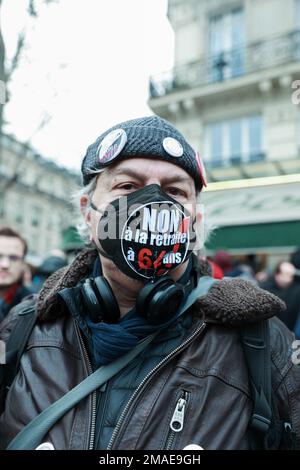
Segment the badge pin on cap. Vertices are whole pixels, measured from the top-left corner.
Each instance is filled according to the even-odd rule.
[[[124,129],[119,128],[112,131],[107,135],[103,139],[100,143],[98,147],[97,152],[98,157],[101,164],[105,164],[109,163],[115,159],[120,153],[124,147],[127,141],[127,135]]]
[[[171,156],[176,157],[180,157],[184,154],[183,148],[180,142],[176,139],[172,137],[167,137],[163,139],[162,146],[163,144],[164,150]]]

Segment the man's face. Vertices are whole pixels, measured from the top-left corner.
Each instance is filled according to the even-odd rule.
[[[105,209],[109,203],[118,198],[129,194],[151,184],[156,184],[160,186],[164,192],[180,203],[185,206],[194,218],[196,214],[196,194],[194,181],[190,175],[181,168],[174,164],[160,160],[139,157],[124,160],[107,168],[104,172],[99,175],[96,188],[92,197],[94,205],[101,210]],[[92,238],[98,247],[97,230],[98,223],[101,216],[98,212],[93,210],[89,214],[86,219],[91,229],[91,234]],[[181,265],[174,272],[182,273]],[[81,202],[82,207],[86,202],[83,198]]]
[[[294,278],[295,272],[295,268],[291,263],[287,262],[283,262],[280,267],[280,272],[275,275],[275,278],[276,282],[280,288],[285,288],[289,286],[292,282]]]
[[[130,158],[110,167],[98,177],[96,189],[92,198],[94,204],[100,209],[104,210],[109,203],[118,198],[129,194],[150,184],[158,184],[164,192],[183,205],[187,207],[190,212],[195,216],[196,204],[196,195],[194,181],[185,171],[176,165],[164,161],[144,158]],[[93,240],[97,240],[97,227],[100,214],[94,211],[91,213],[91,225]]]
[[[8,287],[16,282],[21,278],[23,271],[24,265],[23,261],[24,255],[24,246],[22,242],[19,238],[14,237],[0,236],[0,288]]]

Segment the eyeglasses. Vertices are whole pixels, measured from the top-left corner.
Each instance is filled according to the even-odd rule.
[[[0,254],[0,262],[4,259],[6,258],[7,259],[12,263],[16,263],[22,261],[23,257],[16,255],[12,255]]]

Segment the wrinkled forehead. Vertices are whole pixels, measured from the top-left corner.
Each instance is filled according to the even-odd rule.
[[[177,165],[157,158],[145,157],[138,156],[129,158],[116,162],[102,170],[101,170],[99,179],[103,181],[106,180],[113,180],[122,177],[130,177],[138,180],[145,185],[150,184],[151,181],[155,181],[162,184],[166,182],[176,182],[189,185],[191,187],[195,188],[195,184],[193,179],[184,169]]]
[[[189,173],[193,179],[197,188],[202,189],[206,184],[204,166],[199,154],[188,143],[182,134],[169,123],[161,118],[155,117],[148,117],[122,123],[110,129],[103,134],[92,144],[88,148],[82,163],[83,182],[86,186],[96,172],[97,173],[113,163],[121,160],[140,156],[161,159],[167,162],[175,163]]]

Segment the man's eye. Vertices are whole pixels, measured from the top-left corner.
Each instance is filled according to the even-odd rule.
[[[136,185],[132,183],[123,183],[125,184],[120,184],[117,189],[121,189],[127,191],[132,191],[136,189]]]
[[[166,189],[166,192],[171,195],[176,197],[186,197],[186,195],[184,191],[178,188],[174,187],[170,187]]]

